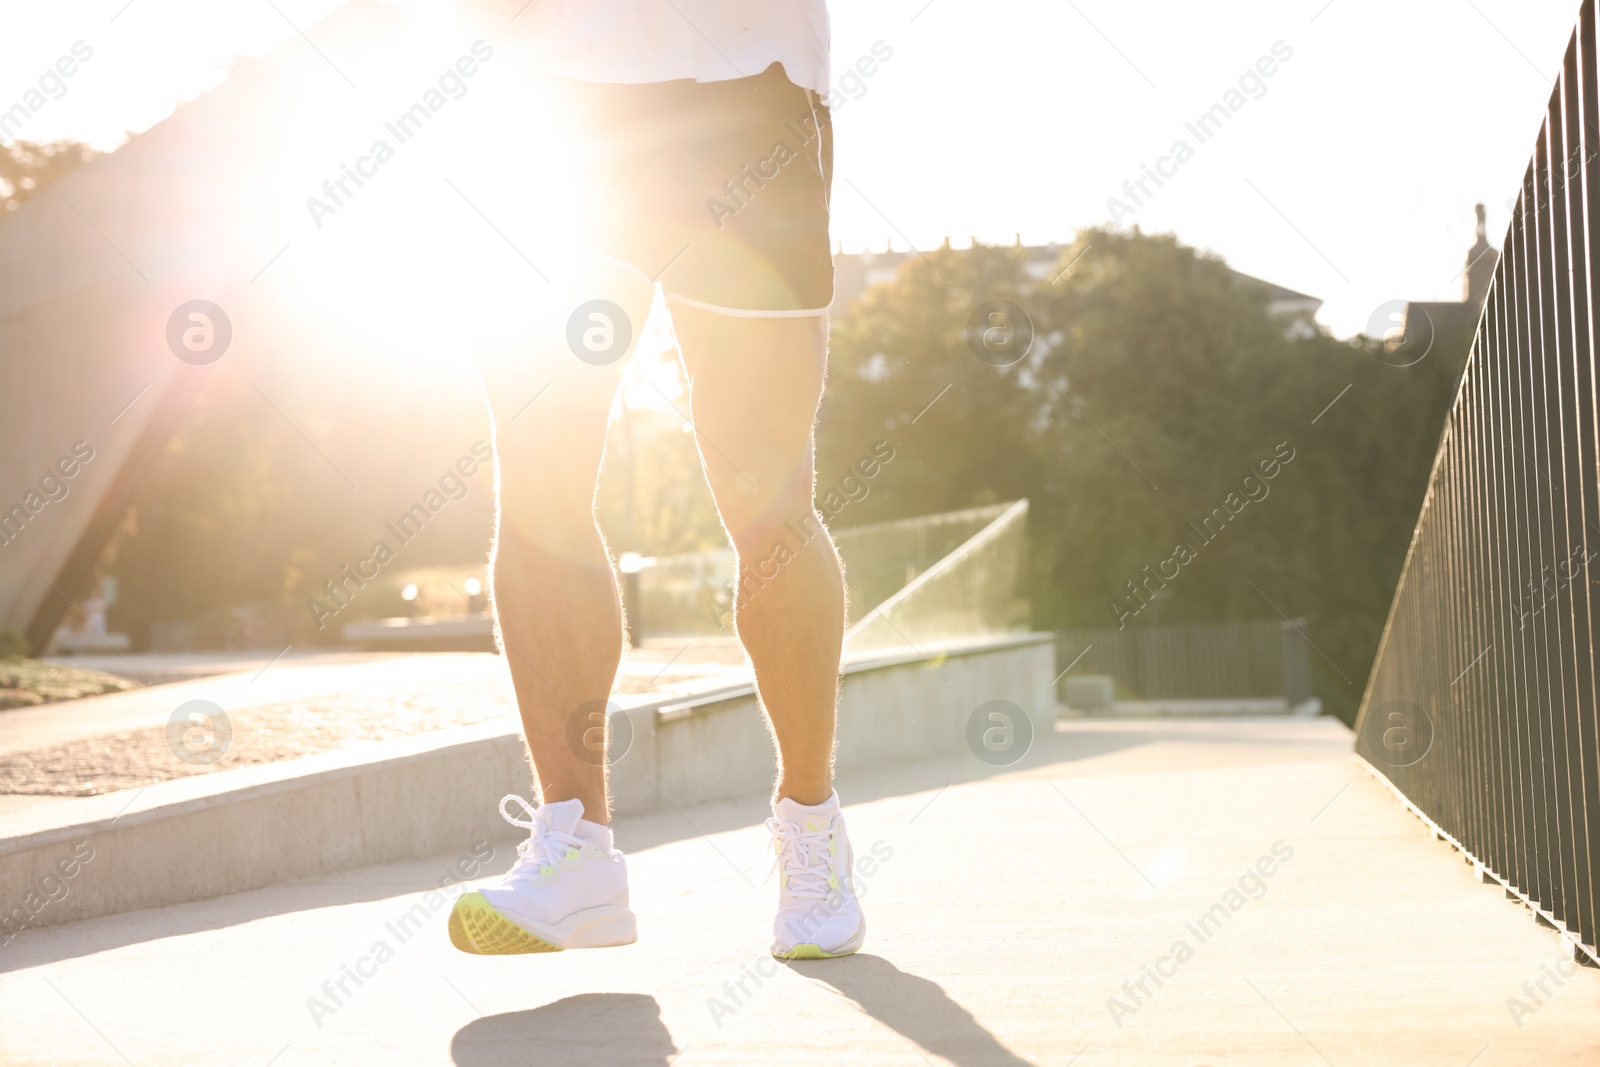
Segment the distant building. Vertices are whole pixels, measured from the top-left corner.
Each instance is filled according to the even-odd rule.
[[[892,278],[904,262],[920,255],[915,250],[895,250],[887,246],[883,252],[843,253],[842,248],[834,255],[835,283],[833,313],[840,314],[871,288]],[[1048,277],[1060,268],[1060,258],[1065,246],[1055,242],[1036,246],[1022,246],[1019,234],[1015,245],[1024,251],[1027,257],[1024,269],[1030,278],[1037,280]],[[948,236],[942,245],[946,249],[951,248]]]
[[[1455,301],[1407,302],[1401,329],[1405,342],[1419,341],[1427,344],[1436,332],[1471,332],[1476,326],[1498,263],[1498,252],[1487,243],[1485,206],[1481,202],[1475,206],[1476,240],[1468,251],[1462,278],[1462,300]]]
[[[842,313],[869,289],[892,278],[904,262],[920,254],[911,250],[895,250],[887,246],[883,252],[844,253],[841,248],[834,256],[835,273],[834,314]],[[1314,317],[1322,303],[1320,299],[1234,271],[1234,275],[1240,285],[1257,290],[1264,295],[1269,314],[1284,320],[1286,332],[1291,336],[1310,336],[1316,332]],[[1033,280],[1051,279],[1063,269],[1061,258],[1066,246],[1057,242],[1025,247],[1018,234],[1015,246],[1025,253],[1024,272]],[[949,249],[950,241],[946,238],[942,247]]]

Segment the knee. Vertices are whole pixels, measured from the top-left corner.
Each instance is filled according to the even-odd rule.
[[[774,510],[769,516],[740,525],[725,521],[734,548],[741,565],[759,570],[771,561],[780,566],[813,550],[819,545],[832,547],[831,537],[820,515],[805,503],[791,509]]]
[[[704,439],[701,447],[708,483],[725,524],[736,539],[742,526],[785,522],[811,510],[814,476],[814,459],[808,430],[787,439],[776,434]]]
[[[731,502],[744,498],[763,496],[771,497],[783,493],[793,494],[796,483],[805,473],[805,451],[776,440],[751,438],[727,440],[725,434],[719,442],[703,436],[701,450],[705,455],[708,481],[713,492]]]
[[[527,499],[560,507],[579,501],[590,502],[604,455],[613,390],[604,387],[585,391],[570,389],[557,396],[554,387],[534,397],[508,416],[496,415],[494,439],[502,500]]]
[[[595,536],[594,493],[604,447],[599,444],[586,448],[576,443],[564,448],[556,441],[497,441],[497,502],[501,537],[512,535],[553,547],[591,539]]]

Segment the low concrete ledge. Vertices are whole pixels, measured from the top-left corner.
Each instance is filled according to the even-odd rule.
[[[1027,634],[921,647],[918,651],[874,656],[845,665],[839,703],[837,769],[841,771],[922,760],[958,751],[965,746],[967,719],[980,704],[997,699],[1012,701],[1027,713],[1036,734],[1053,729],[1056,713],[1052,686],[1054,651],[1049,634]],[[760,712],[752,685],[665,704],[657,710],[654,766],[619,761],[612,769],[612,790],[620,811],[625,801],[645,802],[657,787],[676,802],[697,802],[761,793],[770,788],[775,749]]]
[[[27,928],[216,896],[309,877],[340,876],[348,868],[470,849],[477,841],[506,839],[508,829],[496,812],[502,794],[527,791],[530,771],[516,723],[499,720],[294,760],[160,783],[132,793],[89,798],[61,823],[0,842],[0,944]],[[842,673],[839,720],[840,770],[916,761],[962,749],[968,716],[984,701],[1006,699],[1025,709],[1037,732],[1054,728],[1054,643],[1049,633],[978,639],[847,663]],[[767,791],[771,784],[773,747],[750,685],[626,705],[633,741],[610,769],[615,811],[623,815]]]
[[[514,781],[524,763],[519,740],[497,721],[366,746],[360,749],[160,783],[136,791],[92,800],[118,799],[126,809],[0,841],[0,944],[24,928],[199,899],[320,875],[338,875],[345,869],[388,859],[418,858],[505,833],[492,805],[459,802],[462,797],[480,801],[484,783]],[[70,877],[62,863],[80,859]]]
[[[495,651],[493,618],[486,611],[468,615],[434,617],[430,616],[388,618],[356,621],[345,624],[342,630],[344,640],[371,651]]]

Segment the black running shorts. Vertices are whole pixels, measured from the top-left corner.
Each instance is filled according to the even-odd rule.
[[[758,76],[704,84],[688,80],[641,84],[571,83],[584,177],[591,193],[579,235],[580,243],[661,283],[668,301],[737,316],[786,317],[824,314],[832,300],[833,270],[829,241],[829,204],[832,170],[832,131],[829,113],[818,94],[791,83],[776,63]]]

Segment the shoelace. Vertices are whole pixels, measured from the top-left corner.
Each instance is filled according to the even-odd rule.
[[[576,855],[585,842],[573,834],[549,827],[535,815],[536,810],[521,796],[512,793],[502,798],[499,809],[503,818],[512,825],[528,829],[531,835],[517,846],[518,862],[510,876],[514,877],[552,873],[554,862]],[[511,801],[520,807],[525,817],[519,818],[508,811],[507,806]]]
[[[781,868],[784,878],[783,887],[794,896],[828,900],[837,887],[833,872],[829,847],[832,840],[832,828],[805,831],[800,825],[770,817],[765,824],[775,838],[776,854],[768,878]]]

